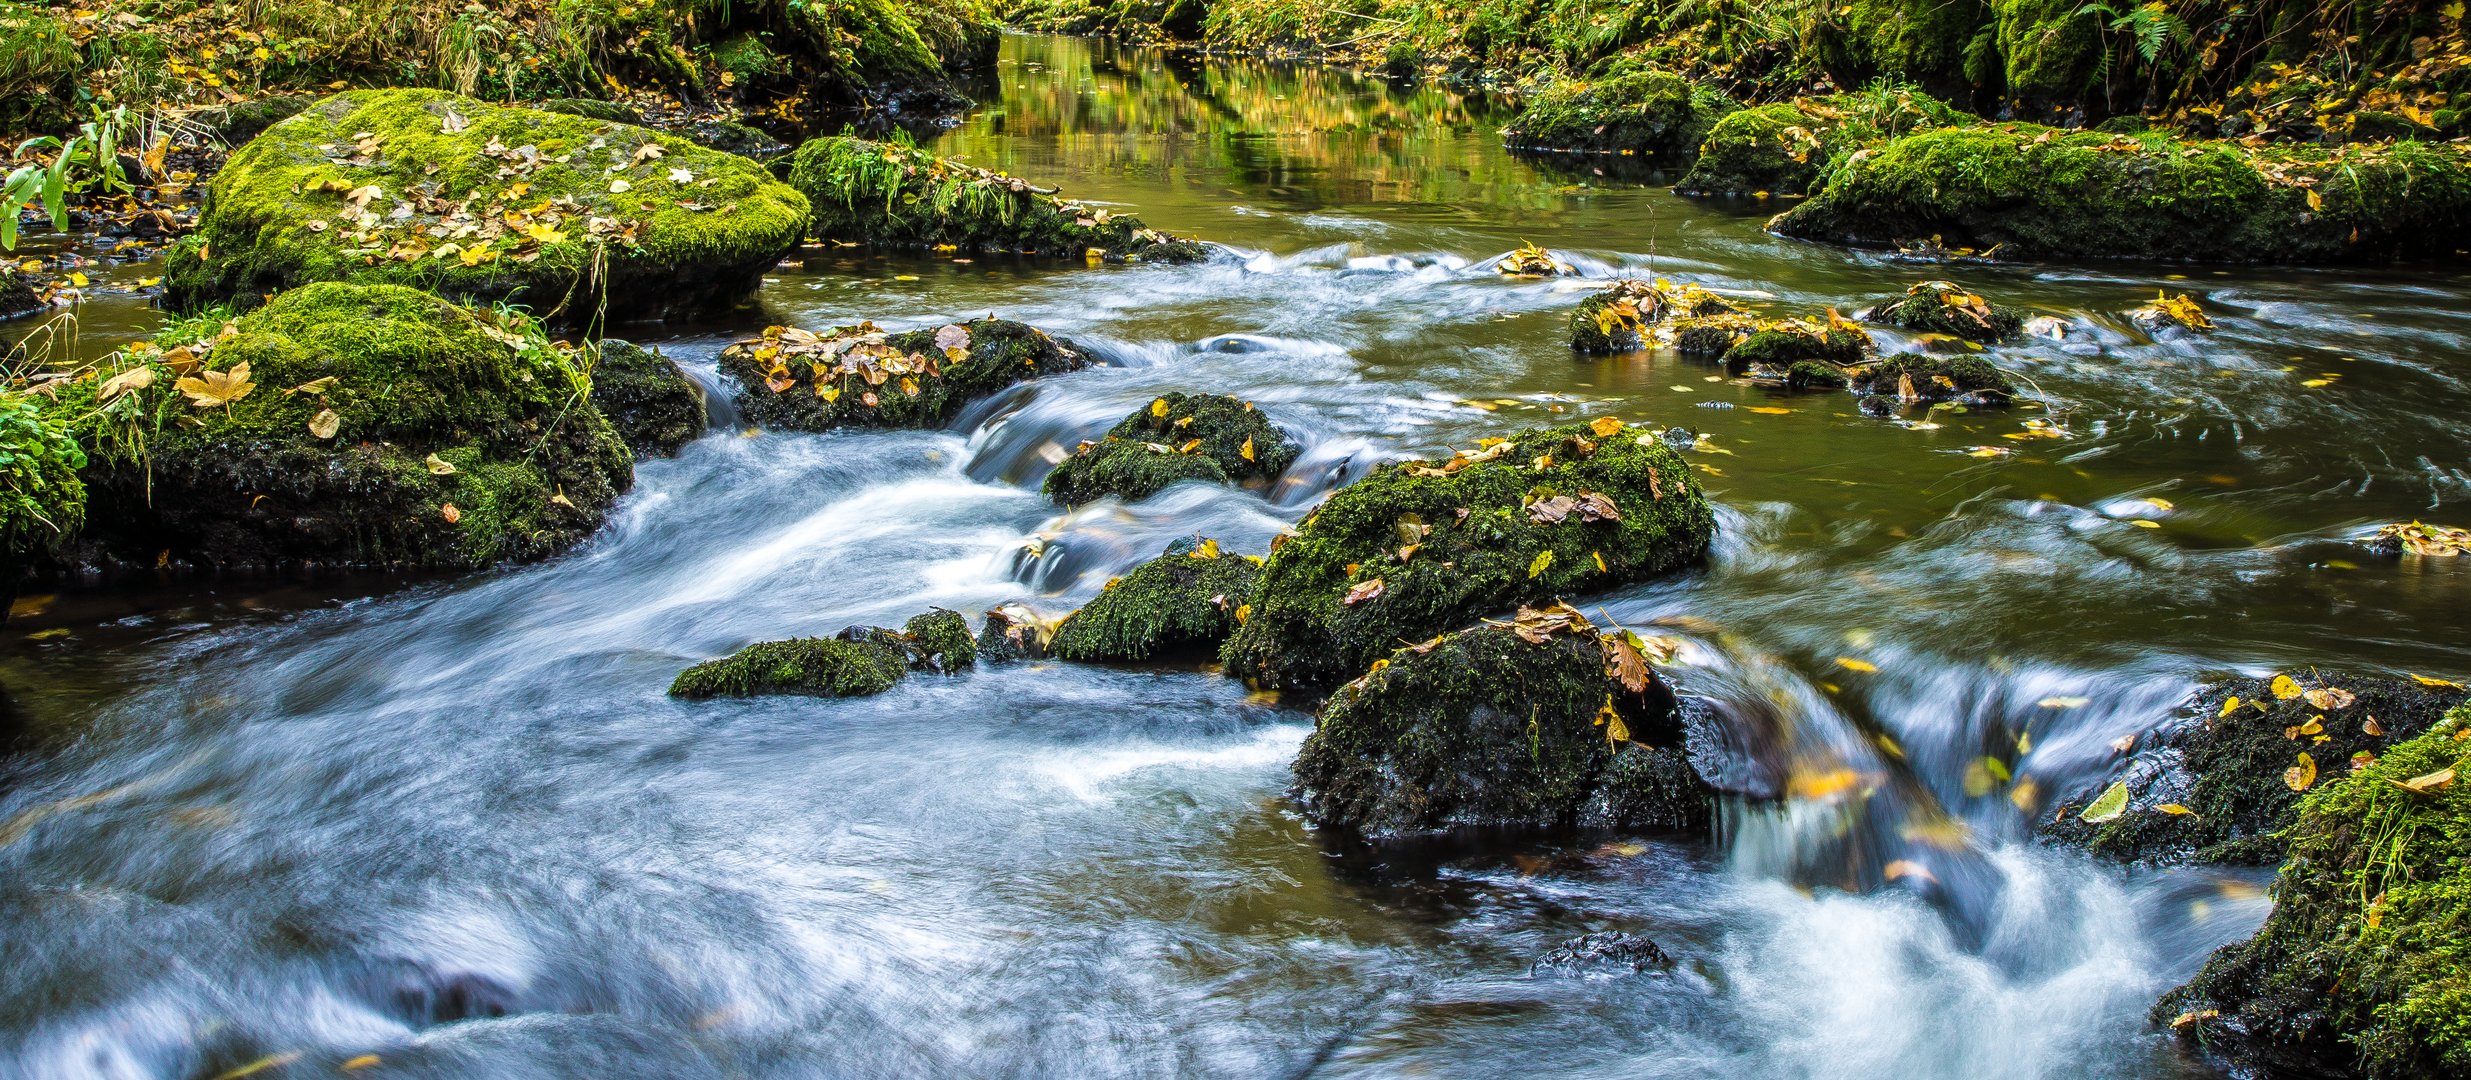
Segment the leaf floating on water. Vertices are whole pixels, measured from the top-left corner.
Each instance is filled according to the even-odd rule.
[[[339,430],[340,416],[331,409],[323,409],[307,421],[307,430],[318,439],[329,439],[335,436]]]
[[[1931,882],[1935,884],[1939,881],[1928,869],[1918,862],[1902,859],[1889,861],[1883,869],[1883,875],[1886,880],[1894,881],[1909,877]]]
[[[364,1054],[346,1060],[338,1065],[339,1070],[347,1072],[357,1071],[375,1066],[381,1063],[381,1058],[375,1054]]]
[[[1990,775],[2002,783],[2010,782],[2013,778],[2009,766],[1999,758],[1985,755],[1980,761],[1982,768]]]
[[[267,1056],[219,1074],[212,1080],[239,1080],[291,1064],[304,1056],[302,1051],[289,1051]]]
[[[1789,778],[1787,786],[1788,796],[1795,799],[1814,800],[1829,798],[1855,787],[1861,781],[1861,774],[1849,768],[1840,767],[1828,771],[1813,773],[1797,772]]]
[[[2312,707],[2329,712],[2349,707],[2355,700],[2355,695],[2348,691],[2339,688],[2327,687],[2305,692],[2303,696]]]
[[[1874,664],[1862,660],[1841,656],[1834,659],[1836,665],[1846,670],[1866,674],[1877,673],[1880,669]]]
[[[2079,815],[2085,823],[2100,824],[2117,819],[2125,812],[2129,799],[2129,793],[2124,781],[2115,781]]]
[[[2303,750],[2297,757],[2297,763],[2286,770],[2284,779],[2287,786],[2293,791],[2305,792],[2313,785],[2317,777],[2317,769],[2313,758]]]
[[[1785,415],[1796,411],[1790,408],[1767,406],[1748,407],[1746,411],[1753,413],[1767,415]]]
[[[1552,565],[1554,558],[1552,550],[1548,549],[1540,552],[1531,563],[1526,576],[1532,579],[1541,575]]]
[[[2054,696],[2042,699],[2037,703],[2039,707],[2049,709],[2073,709],[2082,707],[2090,703],[2090,698],[2081,696]]]
[[[2154,808],[2166,814],[2176,816],[2198,816],[2196,812],[2183,805],[2176,803],[2163,803]]]
[[[1344,605],[1352,605],[1368,602],[1379,598],[1383,593],[1385,586],[1383,579],[1377,577],[1356,585],[1349,589],[1343,600]]]
[[[2277,675],[2270,685],[2271,692],[2277,700],[2290,700],[2301,696],[2303,692],[2298,683],[2288,675]]]
[[[2456,777],[2456,770],[2453,766],[2403,781],[2388,781],[2396,786],[2417,794],[2424,794],[2449,787]]]
[[[197,375],[180,378],[174,384],[175,388],[186,395],[195,407],[226,406],[246,397],[257,385],[249,379],[250,367],[247,361],[241,361],[225,371],[200,371]]]

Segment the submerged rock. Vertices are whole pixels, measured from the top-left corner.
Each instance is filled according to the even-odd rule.
[[[1275,480],[1301,454],[1301,447],[1268,421],[1251,403],[1227,395],[1194,395],[1172,392],[1127,416],[1096,442],[1083,442],[1045,478],[1043,493],[1068,507],[1111,496],[1130,502],[1144,499],[1175,483],[1188,480],[1259,488]]]
[[[2281,863],[2302,796],[2290,783],[2304,753],[2310,787],[2352,772],[2355,761],[2365,762],[2428,730],[2465,696],[2460,689],[2432,688],[2407,679],[2308,672],[2273,678],[2222,679],[2203,688],[2157,733],[2144,737],[2122,770],[2065,796],[2045,832],[2053,840],[2112,858],[2157,864],[2196,863],[2271,866]],[[2126,810],[2101,823],[2084,821],[2084,814],[2114,782],[2125,786]],[[2182,807],[2186,814],[2156,809],[2164,804]]]
[[[2386,146],[2262,147],[2004,125],[1941,129],[1913,134],[1852,156],[1819,195],[1778,217],[1770,227],[1786,236],[1876,246],[1939,236],[1945,243],[2034,258],[2118,257],[2225,262],[2341,263],[2448,255],[2471,244],[2471,147],[2409,142]]]
[[[2471,729],[2471,705],[2462,705],[2419,737],[2396,743],[2356,772],[2335,768],[2299,803],[2279,841],[2287,854],[2272,888],[2273,910],[2254,938],[2219,949],[2190,982],[2161,998],[2151,1020],[2181,1038],[2275,1075],[2353,1075],[2384,1080],[2471,1074],[2471,984],[2464,979],[2463,957],[2471,954],[2471,864],[2461,856],[2471,829],[2471,788],[2454,779],[2467,754],[2462,732]]]
[[[1908,331],[1948,335],[1985,344],[1995,344],[2020,338],[2024,327],[2023,315],[2012,308],[1991,304],[1987,299],[1951,281],[1935,280],[1913,284],[1902,297],[1880,303],[1857,316],[1864,321],[1893,326]]]
[[[631,455],[608,422],[585,398],[590,386],[582,365],[521,318],[465,308],[402,286],[324,283],[287,292],[221,330],[196,324],[122,355],[119,374],[70,387],[49,407],[70,418],[89,452],[88,555],[93,561],[228,568],[302,564],[391,568],[469,568],[554,555],[589,536],[632,479]]]
[[[1515,605],[1592,592],[1669,573],[1702,557],[1714,530],[1714,516],[1687,464],[1652,433],[1609,417],[1584,425],[1524,431],[1439,463],[1404,461],[1387,464],[1335,493],[1271,550],[1250,614],[1221,654],[1232,673],[1271,687],[1329,685],[1348,678],[1397,647]]]
[[[1995,366],[1977,356],[1900,353],[1852,374],[1851,388],[1862,396],[1928,403],[1951,401],[1998,408],[2011,402],[2016,390],[2012,381]]]
[[[1211,655],[1237,628],[1260,575],[1259,557],[1222,553],[1215,541],[1194,537],[1173,541],[1162,555],[1133,569],[1055,627],[1049,649],[1054,656],[1073,661],[1136,661],[1186,655]]]
[[[1066,201],[1019,178],[938,157],[907,142],[876,142],[847,135],[810,139],[789,159],[785,178],[813,203],[812,234],[818,238],[897,247],[949,246],[976,252],[1009,252],[1076,258],[1088,256],[1161,262],[1193,262],[1208,257],[1205,246],[1148,229],[1139,218]]]
[[[2174,296],[2159,290],[2154,300],[2128,312],[2129,320],[2148,333],[2163,338],[2212,332],[2214,324],[2195,300],[2185,294]]]
[[[1676,187],[1685,195],[1801,195],[1818,191],[1830,169],[1852,151],[1918,130],[1980,121],[1918,90],[1883,87],[1854,93],[1802,98],[1743,109],[1726,114],[1709,128],[1691,169]]]
[[[1674,964],[1674,959],[1652,940],[1620,931],[1605,931],[1581,935],[1556,947],[1532,965],[1531,974],[1637,973],[1669,968]]]
[[[600,311],[619,319],[659,319],[722,308],[754,292],[764,272],[795,245],[810,214],[805,198],[752,162],[648,129],[538,110],[501,107],[436,90],[375,90],[338,93],[279,123],[235,153],[211,185],[194,238],[171,249],[166,260],[166,303],[185,310],[319,281],[411,284],[467,303],[517,296],[534,309],[580,323]]]
[[[1481,827],[1705,829],[1712,813],[1712,795],[1689,765],[1677,700],[1627,641],[1602,635],[1572,608],[1557,607],[1522,611],[1512,624],[1485,624],[1396,650],[1331,696],[1294,762],[1295,790],[1308,818],[1318,825],[1376,839]]]
[[[756,643],[728,657],[691,666],[676,677],[668,692],[671,696],[693,699],[784,694],[829,697],[865,696],[886,691],[914,670],[955,675],[976,663],[976,647],[960,614],[940,609],[908,619],[902,631],[860,626],[849,627],[832,639],[808,638]]]
[[[986,611],[975,645],[980,659],[991,664],[1046,658],[1049,654],[1049,645],[1055,630],[1054,622],[1044,619],[1025,605],[1015,602]]]
[[[700,390],[670,361],[658,352],[618,339],[605,339],[599,342],[591,370],[591,402],[606,416],[619,435],[638,457],[670,457],[706,430],[706,411]]]
[[[1634,153],[1651,162],[1682,162],[1695,153],[1712,124],[1740,105],[1713,88],[1668,71],[1650,67],[1628,67],[1600,79],[1560,81],[1533,97],[1502,132],[1512,148]]]
[[[818,432],[846,426],[896,428],[936,427],[950,421],[964,406],[1029,378],[1081,370],[1091,361],[1072,344],[1024,324],[990,317],[968,323],[894,333],[864,322],[819,334],[794,327],[771,327],[759,338],[738,342],[722,350],[718,369],[737,386],[732,400],[747,419],[770,428]]]

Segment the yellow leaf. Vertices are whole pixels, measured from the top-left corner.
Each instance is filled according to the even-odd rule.
[[[2080,814],[2081,820],[2087,823],[2100,824],[2116,819],[2124,813],[2129,800],[2129,793],[2124,781],[2115,781]]]
[[[194,376],[180,378],[173,386],[186,395],[196,407],[226,406],[245,397],[254,389],[256,384],[249,380],[249,364],[243,360],[224,371],[201,371]]]
[[[1539,576],[1549,568],[1553,561],[1553,552],[1549,549],[1539,553],[1530,564],[1527,575],[1531,579]]]
[[[1240,627],[1248,622],[1252,606],[1248,603],[1239,605],[1233,613]]]
[[[96,398],[97,404],[108,403],[123,394],[146,389],[155,382],[156,376],[153,367],[140,365],[123,372],[104,382],[97,392]]]
[[[339,1070],[349,1072],[357,1071],[375,1066],[381,1063],[381,1058],[375,1054],[364,1054],[346,1060],[338,1065]]]
[[[81,288],[85,287],[89,284],[89,280],[88,276],[81,272],[73,272],[68,275],[68,279],[72,286]]]
[[[1255,445],[1252,438],[1248,437],[1241,446],[1239,450],[1240,457],[1247,461],[1257,461]]]
[[[453,465],[433,453],[426,457],[424,463],[431,474],[436,475],[453,475],[459,470]]]
[[[1880,669],[1874,664],[1862,660],[1842,656],[1835,658],[1834,663],[1844,669],[1859,673],[1876,673]]]
[[[2178,803],[2167,803],[2158,805],[2155,809],[2173,816],[2198,816],[2194,811]]]
[[[1598,572],[1603,573],[1609,572],[1609,568],[1605,560],[1600,551],[1593,551],[1591,554]]]
[[[485,240],[464,249],[460,252],[460,260],[464,266],[475,266],[495,260],[497,253],[490,247],[490,241]]]
[[[1168,414],[1170,407],[1169,402],[1163,396],[1154,400],[1150,407],[1151,416],[1164,419]]]
[[[535,242],[545,245],[558,243],[566,239],[566,233],[541,223],[535,223],[525,227],[524,234]]]
[[[899,383],[900,388],[905,395],[916,396],[920,391],[919,385],[914,378],[904,376]]]
[[[319,439],[329,439],[335,436],[339,430],[340,418],[332,409],[323,409],[307,422],[307,430]]]
[[[2299,697],[2303,692],[2298,683],[2288,675],[2276,675],[2270,686],[2271,692],[2277,700],[2289,700]]]
[[[2226,718],[2232,714],[2241,704],[2241,699],[2236,696],[2230,696],[2225,701],[2217,715],[2217,719]]]
[[[2410,678],[2421,685],[2436,688],[2466,689],[2464,684],[2458,682],[2428,677],[2411,673]]]
[[[2090,698],[2079,696],[2055,696],[2042,699],[2037,703],[2039,707],[2053,709],[2071,709],[2083,707],[2089,703]]]
[[[1935,883],[1939,880],[1928,869],[1918,862],[1902,859],[1889,861],[1883,868],[1883,878],[1891,881],[1911,877]]]
[[[1215,539],[1205,539],[1197,548],[1188,554],[1188,558],[1201,559],[1215,559],[1221,557],[1221,549]]]
[[[2311,211],[2322,211],[2324,204],[2324,199],[2314,188],[2305,189],[2306,202]]]
[[[1625,425],[1623,421],[1614,417],[1607,416],[1595,420],[1590,426],[1592,431],[1600,438],[1609,437],[1621,431]]]
[[[2389,781],[2397,786],[2413,792],[2423,794],[2448,787],[2456,779],[2456,768],[2450,767],[2403,781]]]
[[[442,517],[451,525],[459,522],[462,515],[460,510],[451,503],[442,504],[441,511]]]
[[[1765,406],[1749,407],[1746,411],[1757,414],[1774,415],[1785,415],[1796,411],[1789,408]]]
[[[2314,761],[2310,755],[2303,751],[2297,754],[2297,763],[2286,770],[2284,779],[2287,786],[2292,790],[2302,792],[2307,791],[2313,784],[2317,776],[2317,769]]]
[[[1851,789],[1860,782],[1860,774],[1849,768],[1840,767],[1826,772],[1816,773],[1796,773],[1788,779],[1788,794],[1791,798],[1805,800],[1823,799]]]
[[[1608,743],[1614,745],[1630,741],[1630,734],[1625,723],[1613,706],[1612,697],[1608,694],[1595,719],[1595,725],[1605,727]]]

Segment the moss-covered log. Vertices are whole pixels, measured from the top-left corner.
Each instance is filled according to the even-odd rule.
[[[1740,105],[1716,89],[1653,67],[1630,67],[1596,80],[1572,80],[1555,83],[1533,97],[1503,131],[1505,139],[1512,148],[1630,153],[1652,162],[1683,162],[1695,154],[1712,125]]]
[[[1258,557],[1222,552],[1214,541],[1186,537],[1170,544],[1162,555],[1109,582],[1105,590],[1056,626],[1049,647],[1054,656],[1074,661],[1134,661],[1213,653],[1237,628],[1260,572]]]
[[[1617,641],[1603,637],[1574,612],[1564,607],[1552,612],[1522,612],[1514,626],[1488,625],[1448,633],[1392,652],[1361,677],[1339,688],[1325,705],[1293,766],[1296,795],[1315,824],[1373,838],[1480,827],[1705,829],[1713,813],[1710,791],[1689,765],[1676,698],[1642,660],[1632,665],[1637,690],[1615,677]]]
[[[888,690],[913,670],[954,675],[974,665],[977,650],[965,620],[957,613],[940,609],[910,618],[901,631],[862,626],[848,627],[833,639],[807,638],[757,643],[724,658],[695,665],[678,674],[668,691],[671,696],[694,699],[785,694],[827,697],[865,696]]]
[[[591,402],[607,417],[619,435],[639,457],[669,457],[706,430],[706,412],[701,393],[672,362],[658,352],[616,338],[599,341],[591,371]]]
[[[2186,142],[2159,135],[2133,137],[2012,125],[1922,131],[1852,157],[1819,195],[1776,218],[1771,227],[1787,236],[1868,245],[1927,240],[2037,258],[2125,257],[2216,262],[2339,263],[2450,255],[2471,245],[2471,147],[2414,143],[2330,148],[2250,147],[2228,142]]]
[[[1139,501],[1175,483],[1187,480],[1258,488],[1275,480],[1299,455],[1302,449],[1250,403],[1227,395],[1189,395],[1172,391],[1126,417],[1097,441],[1082,443],[1045,478],[1042,491],[1062,504],[1073,507],[1108,495],[1127,501]]]
[[[1351,677],[1395,648],[1515,605],[1595,592],[1666,573],[1699,560],[1714,533],[1714,515],[1685,462],[1650,433],[1608,417],[1587,425],[1525,431],[1440,462],[1393,462],[1335,493],[1271,551],[1248,618],[1221,653],[1231,672],[1270,686],[1330,685]]]
[[[1809,194],[1822,188],[1825,176],[1853,152],[1917,130],[1980,122],[1975,118],[1917,90],[1884,87],[1855,93],[1827,95],[1762,105],[1729,113],[1712,125],[1688,174],[1676,185],[1679,192],[1692,195]]]
[[[1984,297],[1951,281],[1935,280],[1914,284],[1904,295],[1875,305],[1858,316],[1864,321],[1892,326],[1908,331],[1942,334],[1986,344],[2002,343],[2020,337],[2024,321],[2023,314],[2010,307],[1992,304]]]
[[[783,430],[822,431],[845,426],[897,428],[937,427],[951,420],[963,406],[1027,379],[1082,370],[1091,360],[1069,342],[1020,323],[991,317],[967,323],[891,334],[870,324],[836,328],[822,335],[792,327],[769,327],[762,337],[732,344],[721,353],[719,370],[737,385],[734,400],[741,413],[758,424]]]
[[[275,125],[234,154],[212,185],[194,237],[166,256],[167,302],[184,309],[322,281],[409,284],[466,302],[512,299],[564,319],[652,319],[710,311],[751,294],[764,272],[796,244],[809,214],[806,199],[750,161],[643,128],[536,110],[505,108],[439,91],[395,90],[339,93]]]
[[[818,238],[894,247],[950,246],[976,252],[1010,252],[1080,259],[1095,251],[1105,258],[1188,263],[1208,256],[1203,245],[1150,230],[1136,217],[1073,203],[1019,178],[936,156],[903,140],[877,142],[846,135],[809,140],[788,160],[787,181],[806,195],[814,209],[810,232]]]
[[[2357,1076],[2385,1080],[2471,1074],[2471,907],[2471,788],[2453,777],[2471,762],[2471,705],[2463,705],[2426,733],[2385,749],[2373,762],[2346,773],[2335,767],[2299,804],[2282,838],[2288,854],[2272,888],[2273,911],[2253,939],[2222,948],[2188,984],[2165,996],[2153,1010],[2153,1022],[2196,1044],[2273,1075]]]

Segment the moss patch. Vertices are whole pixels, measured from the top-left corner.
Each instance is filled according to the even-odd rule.
[[[1337,492],[1271,551],[1248,619],[1221,653],[1231,672],[1269,686],[1330,685],[1350,677],[1393,649],[1517,604],[1581,595],[1664,574],[1701,558],[1713,534],[1714,516],[1684,461],[1650,434],[1607,417],[1595,424],[1525,431],[1443,463],[1393,462]]]
[[[1505,141],[1516,148],[1629,152],[1651,161],[1684,161],[1694,155],[1713,123],[1740,105],[1717,90],[1660,68],[1631,68],[1598,80],[1574,80],[1557,83],[1534,96],[1504,130]]]
[[[1859,316],[1865,321],[1879,323],[1910,331],[1943,334],[1989,345],[2016,339],[2022,333],[2023,315],[2015,309],[1993,303],[1954,282],[1933,280],[1912,285],[1903,296],[1880,303]]]
[[[2329,778],[2302,800],[2286,836],[2288,856],[2273,886],[2274,911],[2253,939],[2219,950],[2192,981],[2163,998],[2152,1013],[2156,1023],[2251,1063],[2295,1075],[2358,1075],[2378,1080],[2459,1075],[2471,1070],[2471,985],[2463,975],[2471,959],[2471,866],[2461,856],[2471,841],[2471,788],[2459,781],[2433,787],[2430,775],[2471,765],[2471,745],[2455,737],[2471,726],[2471,704],[2457,708],[2430,732],[2388,749],[2376,762],[2348,775]]]
[[[1056,627],[1049,647],[1055,656],[1074,661],[1135,661],[1178,656],[1210,654],[1238,628],[1238,611],[1248,603],[1260,572],[1258,558],[1221,552],[1213,541],[1185,537],[1170,544],[1164,553],[1108,584],[1106,589]]]
[[[1861,362],[1873,347],[1870,337],[1857,327],[1782,320],[1761,327],[1727,348],[1721,358],[1729,373],[1780,377],[1796,363],[1818,361],[1844,368]]]
[[[1916,89],[1882,86],[1857,93],[1828,95],[1767,104],[1727,114],[1709,129],[1692,168],[1676,187],[1681,193],[1694,195],[1807,194],[1824,187],[1824,178],[1852,152],[1914,131],[1979,121]]]
[[[1850,382],[1855,392],[1868,396],[1898,396],[1926,402],[1944,401],[1969,396],[1986,404],[2003,401],[2015,393],[2015,385],[1998,368],[1978,357],[1901,353],[1855,373]]]
[[[1096,442],[1084,442],[1046,477],[1042,491],[1068,507],[1110,496],[1136,502],[1185,479],[1256,487],[1268,484],[1292,464],[1302,449],[1248,402],[1226,395],[1189,395],[1174,391],[1133,412]]]
[[[87,495],[79,473],[88,461],[76,438],[32,396],[0,392],[0,554],[10,557],[10,575],[0,588],[13,582],[17,559],[41,549],[56,547],[75,535],[84,521]]]
[[[592,368],[591,402],[606,416],[624,442],[640,457],[668,457],[702,434],[707,422],[701,394],[673,363],[656,351],[614,338],[599,342]]]
[[[1645,347],[1645,331],[1663,320],[1671,309],[1663,292],[1647,282],[1625,278],[1583,299],[1574,309],[1568,322],[1572,349],[1585,355],[1635,351]]]
[[[938,609],[909,619],[901,631],[861,626],[848,627],[833,639],[808,638],[757,643],[727,657],[692,666],[676,677],[668,692],[672,696],[692,699],[787,694],[828,697],[864,696],[886,691],[912,671],[957,674],[974,665],[978,652],[965,620],[956,612]]]
[[[1942,95],[1961,92],[1984,80],[1970,76],[1967,70],[1968,50],[1989,18],[1989,8],[1980,0],[1853,0],[1843,9],[1848,43],[1857,68],[1852,74],[1884,76],[1894,80],[1915,83]]]
[[[734,401],[746,418],[770,428],[818,432],[841,427],[934,427],[949,422],[962,407],[1026,379],[1080,370],[1091,361],[1070,343],[1021,323],[990,317],[968,323],[897,333],[885,332],[869,324],[837,328],[823,335],[788,327],[770,327],[761,338],[735,343],[721,353],[719,369],[737,385]]]
[[[407,284],[466,301],[508,298],[581,322],[605,305],[613,318],[656,318],[700,312],[736,301],[755,290],[761,274],[796,243],[809,213],[805,198],[751,162],[643,128],[536,110],[503,108],[434,90],[354,91],[329,98],[272,127],[234,154],[212,185],[194,239],[167,256],[167,300],[184,308],[322,281]]]
[[[814,208],[811,232],[818,238],[896,247],[950,246],[978,252],[1013,252],[1079,258],[1094,250],[1111,257],[1185,263],[1207,257],[1200,245],[1150,230],[1137,218],[1062,200],[1026,181],[930,154],[901,138],[887,143],[837,135],[807,141],[788,162],[786,179],[808,197]]]

